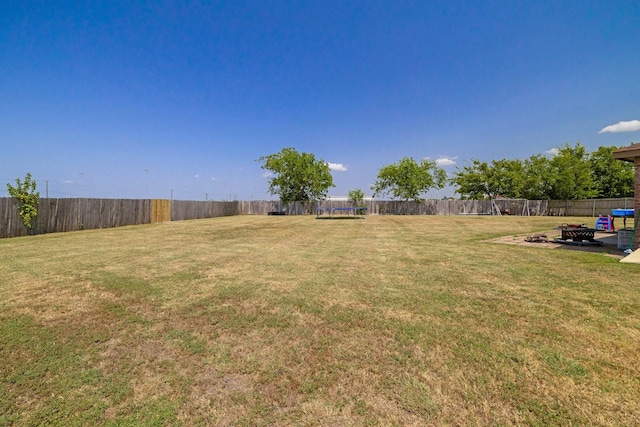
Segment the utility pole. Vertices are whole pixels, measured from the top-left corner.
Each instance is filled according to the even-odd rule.
[[[208,201],[208,193],[205,193],[205,201]]]
[[[49,197],[48,192],[48,182],[50,181],[46,180],[45,181],[45,189],[46,187],[45,193],[45,197],[47,198]]]

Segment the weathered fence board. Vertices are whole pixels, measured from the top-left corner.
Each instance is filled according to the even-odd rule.
[[[209,218],[238,215],[238,202],[192,201],[185,201],[173,200],[171,203],[171,219],[174,221]]]
[[[151,222],[154,223],[171,221],[171,207],[172,203],[171,200],[161,199],[155,199],[151,201]]]
[[[266,215],[270,213],[282,213],[292,215],[314,214],[316,206],[329,207],[349,207],[351,202],[328,200],[318,204],[296,203],[283,204],[279,201],[239,201],[227,202],[132,199],[42,198],[39,202],[39,212],[32,229],[26,229],[18,213],[17,200],[10,198],[0,198],[0,238],[87,229],[106,228],[128,225],[146,224],[154,222],[198,219],[238,215]],[[367,214],[382,215],[463,215],[494,214],[507,211],[512,215],[596,216],[611,214],[612,209],[633,207],[634,198],[619,199],[603,199],[560,201],[506,200],[428,200],[419,203],[414,202],[366,200]]]
[[[443,200],[426,200],[422,202],[415,202],[375,200],[368,200],[364,202],[368,214],[382,215],[489,215],[497,213],[493,203],[489,200],[462,200],[447,199]],[[272,201],[238,202],[238,214],[257,215],[273,212],[282,212],[293,215],[305,214],[314,212],[315,204],[309,209],[309,205],[295,202],[285,205],[280,202]],[[507,200],[495,200],[495,207],[501,211],[509,211],[511,215],[546,215],[549,201]],[[337,208],[352,207],[351,202],[343,200],[326,200],[316,205],[325,208]]]
[[[18,205],[14,198],[0,198],[0,215],[2,219],[0,230],[0,238],[59,232],[74,231],[86,229],[107,228],[128,225],[146,224],[150,222],[150,200],[122,199],[105,199],[63,198],[58,199],[46,198],[40,199],[38,207],[38,215],[34,221],[32,229],[28,229],[23,225],[18,213]]]
[[[266,215],[276,213],[285,213],[291,215],[300,215],[313,213],[316,204],[311,204],[299,202],[285,203],[278,201],[237,201],[238,210],[238,214],[243,215]]]
[[[267,215],[273,212],[284,212],[285,208],[283,203],[279,201],[238,201],[238,210],[240,214],[247,215]]]
[[[611,209],[619,209],[634,208],[634,198],[617,198],[615,199],[593,199],[585,200],[549,201],[548,211],[547,215],[552,216],[590,216],[595,217],[601,215],[611,215]]]

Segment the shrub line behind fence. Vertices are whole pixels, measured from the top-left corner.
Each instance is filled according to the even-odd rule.
[[[317,206],[340,208],[352,206],[348,201],[325,201],[316,206],[298,202],[287,204],[277,201],[234,201],[230,202],[166,200],[162,199],[100,199],[78,198],[40,198],[37,215],[32,230],[25,227],[18,213],[17,200],[10,198],[0,198],[0,238],[122,226],[239,215],[267,215],[271,213],[283,213],[294,215],[312,214]],[[513,215],[558,216],[581,216],[594,217],[611,214],[612,209],[634,207],[634,198],[618,199],[600,199],[557,201],[512,200],[508,199],[491,200],[427,200],[420,202],[369,200],[365,202],[368,214],[381,215],[488,215],[508,212]]]

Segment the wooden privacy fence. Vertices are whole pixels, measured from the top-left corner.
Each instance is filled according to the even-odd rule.
[[[0,238],[131,225],[238,215],[266,215],[270,213],[283,213],[291,215],[301,215],[314,212],[315,207],[349,207],[351,202],[329,200],[311,205],[299,202],[284,204],[279,201],[235,201],[231,202],[134,199],[43,198],[39,200],[38,214],[32,229],[26,229],[18,212],[17,200],[10,198],[0,198]],[[634,207],[634,198],[618,199],[601,199],[558,201],[508,200],[427,200],[423,202],[412,202],[373,200],[366,200],[367,213],[377,215],[487,215],[508,211],[512,215],[594,216],[611,214],[612,209]]]
[[[74,231],[86,229],[105,228],[129,225],[146,224],[151,222],[151,209],[150,200],[124,199],[50,198],[39,199],[38,214],[31,229],[27,229],[23,224],[18,212],[18,205],[16,200],[11,198],[0,198],[0,217],[3,221],[0,225],[0,238],[59,232]]]
[[[510,200],[450,200],[426,200],[422,202],[386,201],[377,201],[372,203],[372,207],[369,212],[382,215],[389,214],[394,215],[489,215],[508,212],[512,215],[546,215],[548,201]]]
[[[238,214],[243,215],[266,215],[276,213],[285,213],[289,215],[301,215],[313,212],[314,205],[313,203],[310,207],[308,203],[296,202],[286,204],[280,201],[237,201],[238,210]]]
[[[171,201],[164,199],[150,199],[151,207],[151,222],[154,223],[162,222],[171,221]]]
[[[116,227],[120,226],[145,224],[177,220],[197,219],[238,215],[237,202],[222,202],[174,201],[158,199],[131,199],[43,198],[39,200],[38,214],[30,230],[25,227],[18,213],[18,202],[12,198],[0,198],[0,238],[13,237],[59,232]]]
[[[456,199],[426,200],[422,202],[402,201],[368,200],[364,202],[368,214],[381,215],[490,215],[508,211],[510,215],[552,216],[587,216],[610,215],[612,209],[623,208],[632,208],[634,204],[634,198],[618,198],[614,199],[597,199],[564,201],[544,200],[508,199],[486,200],[460,200]],[[238,206],[238,215],[264,215],[270,212],[282,212],[292,215],[304,214],[309,212],[308,204],[297,202],[286,204],[276,201],[239,201]],[[327,200],[312,206],[311,212],[316,205],[326,208],[333,208],[352,207],[351,202],[344,200]]]
[[[601,215],[611,215],[611,209],[621,209],[634,208],[634,198],[616,198],[612,199],[593,199],[585,200],[549,201],[547,216],[590,216],[595,217]]]
[[[171,204],[171,216],[170,220],[176,221],[209,218],[227,216],[233,216],[238,215],[238,206],[237,202],[194,201],[184,201],[174,200],[170,202]]]
[[[546,215],[549,201],[509,200],[460,200],[448,199],[450,200],[426,200],[422,202],[402,201],[368,200],[364,202],[368,214],[381,215],[487,215],[496,214],[498,210],[503,212],[508,210],[512,215]],[[288,214],[304,214],[309,212],[308,205],[297,202],[284,205],[280,202],[260,201],[238,202],[239,214],[266,214],[273,211],[282,211]],[[344,200],[326,200],[312,206],[311,213],[315,207],[332,208],[344,208],[353,206],[351,202]]]

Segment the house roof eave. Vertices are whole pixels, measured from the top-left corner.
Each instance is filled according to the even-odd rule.
[[[617,150],[612,153],[612,157],[615,159],[631,162],[634,162],[636,158],[640,157],[640,143],[636,143],[629,146],[621,148]]]

